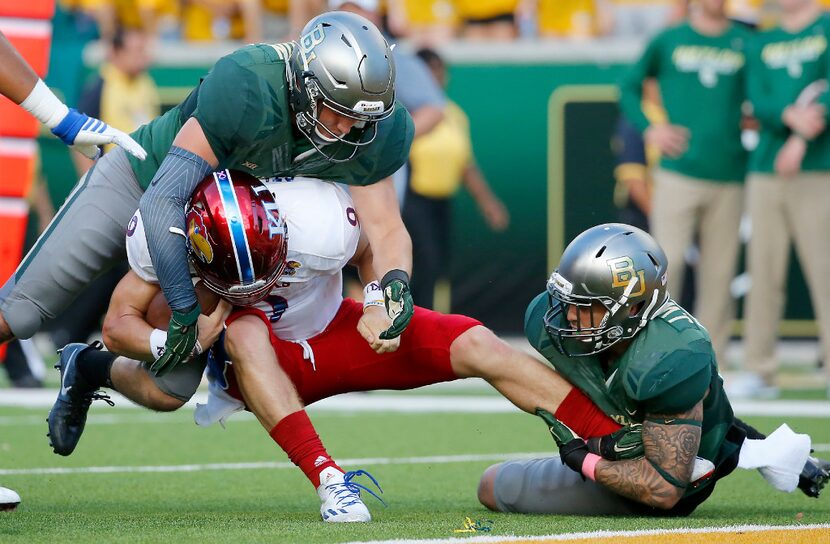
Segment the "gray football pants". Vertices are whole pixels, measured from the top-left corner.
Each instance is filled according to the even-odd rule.
[[[69,306],[81,290],[95,278],[126,257],[125,246],[126,225],[137,208],[143,192],[122,149],[116,147],[96,162],[77,184],[48,227],[25,257],[13,275],[0,290],[0,310],[15,336],[19,338],[29,338],[39,330],[47,319],[51,319]]]
[[[499,511],[538,514],[591,515],[614,515],[635,516],[644,514],[644,506],[614,493],[596,482],[587,480],[563,464],[558,456],[526,460],[508,461],[501,464],[493,483],[493,492]]]

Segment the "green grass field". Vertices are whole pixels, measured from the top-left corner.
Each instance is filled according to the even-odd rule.
[[[310,484],[296,468],[285,466],[287,459],[252,417],[232,418],[227,427],[199,428],[192,423],[191,409],[167,414],[95,407],[82,442],[70,458],[57,457],[47,445],[45,417],[48,409],[0,408],[0,484],[16,489],[24,500],[16,512],[0,515],[0,542],[281,542],[316,543],[387,539],[440,538],[458,537],[466,517],[492,521],[492,535],[538,535],[578,531],[717,526],[742,524],[830,523],[830,492],[819,500],[772,491],[757,473],[740,471],[719,483],[717,491],[690,519],[674,520],[590,518],[496,514],[485,510],[476,500],[476,486],[481,472],[502,455],[555,450],[543,425],[535,418],[522,414],[412,414],[311,412],[312,418],[330,453],[338,460],[355,460],[361,464],[344,463],[344,468],[366,468],[381,482],[388,508],[368,497],[364,498],[376,519],[370,524],[327,525],[319,520],[319,501]],[[788,418],[793,429],[813,434],[815,444],[830,444],[830,420],[816,418]],[[35,471],[13,474],[9,470],[56,468],[107,467],[117,472],[52,474]],[[276,462],[268,468],[230,467],[182,471],[181,465]],[[761,429],[773,430],[780,418],[746,418]],[[169,467],[170,472],[127,472],[123,467]],[[425,462],[427,456],[483,456],[475,461],[441,459]]]

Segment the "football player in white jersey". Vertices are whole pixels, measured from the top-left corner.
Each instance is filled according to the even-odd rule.
[[[295,180],[282,178],[265,181],[279,208],[278,219],[262,219],[287,233],[289,242],[284,272],[266,296],[252,305],[237,306],[228,319],[222,303],[198,325],[206,347],[225,320],[224,337],[211,348],[209,403],[196,409],[198,424],[218,422],[247,405],[271,436],[310,479],[322,500],[321,514],[326,521],[368,521],[372,518],[360,499],[360,487],[330,459],[302,407],[338,393],[378,389],[404,389],[471,376],[482,377],[523,410],[532,413],[539,407],[553,413],[583,437],[602,436],[620,428],[576,389],[539,361],[507,345],[475,319],[417,308],[411,322],[401,337],[390,340],[379,339],[390,319],[371,265],[372,255],[347,192],[337,185],[311,179]],[[139,215],[135,216],[128,230],[128,253],[132,269],[116,289],[104,326],[104,341],[110,349],[134,360],[74,343],[63,350],[60,365],[73,362],[92,388],[111,387],[144,406],[158,410],[175,410],[195,393],[205,363],[196,359],[162,378],[150,376],[143,361],[152,360],[164,345],[163,331],[152,327],[166,325],[168,316],[156,311],[162,298],[147,252]],[[256,261],[259,252],[253,243],[248,254],[230,241],[218,243],[208,214],[187,214],[191,259],[197,276],[224,299],[234,299],[245,260]],[[349,263],[356,265],[366,286],[364,304],[342,298],[342,268]],[[69,455],[80,437],[80,429],[57,451]],[[235,267],[216,267],[230,254]],[[209,297],[203,297],[202,308],[213,308]],[[195,193],[192,202],[203,199]]]

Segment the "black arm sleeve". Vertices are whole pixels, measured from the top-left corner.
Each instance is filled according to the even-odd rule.
[[[198,184],[212,169],[206,161],[197,155],[181,148],[172,146],[140,201],[139,206],[144,224],[150,256],[162,289],[170,307],[176,311],[187,311],[194,307],[198,301],[191,281],[187,257],[185,233],[185,206],[192,192]],[[171,232],[172,228],[178,232]]]

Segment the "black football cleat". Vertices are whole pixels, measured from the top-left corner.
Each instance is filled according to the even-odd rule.
[[[100,342],[94,342],[89,345],[81,343],[72,343],[59,350],[59,361],[55,366],[61,373],[61,387],[56,401],[51,409],[47,420],[49,431],[50,445],[56,454],[67,456],[73,452],[78,443],[83,432],[87,414],[93,400],[105,400],[109,405],[114,405],[109,396],[97,391],[85,381],[78,370],[77,363],[78,356],[87,349],[101,350],[102,346]]]
[[[799,480],[798,487],[803,493],[809,497],[817,498],[824,487],[830,479],[830,461],[825,460],[810,456],[807,461],[800,475]]]

